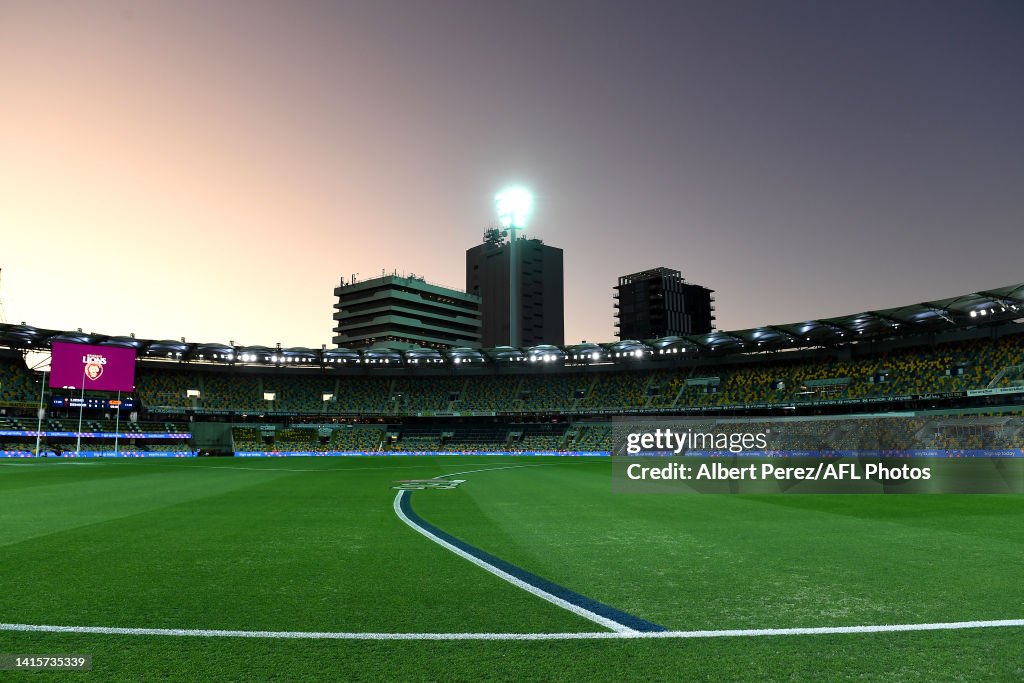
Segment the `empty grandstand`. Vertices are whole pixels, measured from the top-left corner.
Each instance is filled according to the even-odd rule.
[[[305,350],[137,340],[7,325],[0,330],[0,427],[5,450],[35,452],[37,431],[44,447],[67,450],[71,438],[101,452],[116,447],[139,452],[194,452],[205,447],[189,437],[197,424],[222,423],[230,428],[217,449],[234,452],[549,452],[608,451],[610,418],[621,415],[742,416],[817,416],[899,411],[1018,414],[1024,405],[1024,286],[1017,285],[950,299],[830,319],[695,336],[556,347],[430,350]],[[74,392],[44,388],[41,374],[28,369],[22,354],[47,348],[55,340],[134,347],[138,353],[135,393],[125,397],[133,412],[74,408]],[[46,419],[36,418],[45,396]],[[929,439],[941,443],[941,429]]]

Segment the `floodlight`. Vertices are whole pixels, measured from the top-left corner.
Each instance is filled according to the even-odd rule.
[[[532,193],[527,189],[520,187],[510,187],[495,195],[495,206],[501,226],[505,228],[521,229],[525,227],[533,208],[534,201]]]

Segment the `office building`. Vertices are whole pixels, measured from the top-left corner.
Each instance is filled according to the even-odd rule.
[[[480,297],[482,315],[481,342],[484,348],[509,345],[527,347],[542,344],[564,344],[564,333],[563,251],[535,239],[518,238],[515,245],[516,288],[519,296],[516,307],[518,340],[510,339],[510,242],[504,238],[498,230],[488,230],[483,243],[466,250],[466,292]]]
[[[383,347],[402,349],[421,347],[438,349],[456,347],[480,348],[481,318],[480,300],[478,296],[427,282],[422,277],[391,274],[364,281],[342,282],[334,291],[337,300],[333,317],[335,322],[333,342],[337,347],[356,348]]]
[[[678,270],[661,267],[620,277],[615,292],[616,325],[618,338],[640,340],[672,336],[706,334],[714,329],[714,305],[713,290],[696,284],[686,282]]]

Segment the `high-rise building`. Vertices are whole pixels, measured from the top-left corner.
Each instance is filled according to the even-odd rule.
[[[364,281],[342,282],[334,291],[337,300],[333,317],[335,321],[333,342],[337,347],[357,348],[380,347],[401,348],[424,347],[437,349],[455,347],[480,347],[481,314],[480,297],[457,290],[429,283],[420,277],[392,274]]]
[[[545,244],[539,239],[517,238],[514,250],[516,287],[518,293],[517,318],[517,339],[513,345],[510,335],[510,242],[504,239],[499,230],[488,230],[483,243],[466,250],[466,292],[480,297],[482,314],[481,342],[484,348],[511,345],[524,347],[542,344],[564,344],[564,333],[563,250]]]
[[[661,267],[620,277],[615,288],[616,327],[619,339],[645,339],[707,333],[714,329],[714,305],[713,290],[696,284],[686,282],[678,270]]]

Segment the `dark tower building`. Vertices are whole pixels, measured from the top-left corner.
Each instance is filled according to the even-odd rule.
[[[519,238],[514,247],[518,293],[518,346],[531,346],[539,344],[564,344],[563,253],[561,249],[544,244],[541,240]],[[481,343],[484,348],[510,345],[510,303],[509,260],[510,244],[496,229],[486,231],[484,243],[466,250],[466,292],[480,297],[482,314]]]
[[[699,285],[686,282],[679,271],[661,267],[620,277],[615,289],[616,325],[619,339],[645,339],[707,333],[714,329],[713,290]]]

